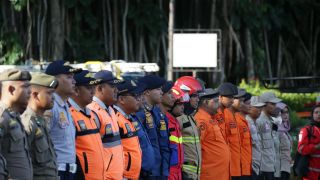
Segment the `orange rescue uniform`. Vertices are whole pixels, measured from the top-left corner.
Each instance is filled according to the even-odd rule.
[[[118,118],[118,122],[120,130],[121,139],[124,153],[124,177],[128,179],[138,179],[140,174],[142,159],[142,154],[136,130],[132,123],[131,118],[131,117],[125,114],[119,110],[116,114]],[[118,106],[114,109],[118,110]]]
[[[92,111],[88,110],[91,113],[88,115],[82,112],[71,106],[70,110],[76,129],[76,151],[78,168],[76,177],[79,178],[97,180],[105,179],[106,175],[107,161],[104,155],[104,151],[98,126],[97,121],[99,121]]]
[[[238,124],[240,134],[241,144],[241,172],[242,176],[250,176],[252,173],[251,169],[252,157],[252,149],[251,136],[249,128],[248,123],[243,115],[238,112],[236,114],[235,112],[235,117]]]
[[[233,176],[241,176],[241,149],[240,134],[238,124],[235,117],[234,113],[232,112],[228,109],[224,109],[224,118],[226,130],[226,133],[227,141],[229,145],[231,156],[232,161],[230,163],[230,175]]]
[[[202,166],[201,170],[200,179],[205,180],[219,179],[222,180],[229,180],[230,176],[230,172],[229,168],[230,164],[230,153],[228,145],[226,143],[220,128],[217,121],[220,117],[220,115],[212,116],[208,113],[200,108],[194,117],[200,130],[201,134],[200,136],[202,156]]]
[[[118,121],[113,109],[104,105],[98,98],[94,97],[92,103],[87,106],[97,114],[100,121],[100,133],[101,135],[106,157],[110,157],[110,160],[107,166],[107,179],[113,179],[117,180],[119,179],[123,179],[124,165],[123,148],[121,143],[121,139],[119,131]]]

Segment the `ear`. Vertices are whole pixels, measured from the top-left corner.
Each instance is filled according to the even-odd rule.
[[[102,92],[102,88],[103,88],[101,84],[97,85],[96,84],[95,91],[98,92]]]
[[[39,100],[39,96],[38,98],[39,93],[35,91],[34,90],[31,94],[31,97],[34,99]]]
[[[75,87],[75,96],[79,96],[80,94],[80,88],[79,87]]]
[[[9,92],[12,96],[14,93],[14,92],[16,89],[14,86],[10,85],[9,84],[8,89]]]
[[[118,100],[119,104],[125,104],[125,100],[124,96],[118,96]]]

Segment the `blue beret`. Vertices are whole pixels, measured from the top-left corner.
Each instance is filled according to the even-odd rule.
[[[58,61],[54,61],[49,64],[45,71],[46,74],[54,76],[61,74],[67,74],[74,73],[78,73],[82,71],[82,69],[74,68],[73,69],[70,65],[69,67],[66,62],[62,60],[56,60]]]
[[[222,96],[234,96],[238,94],[238,90],[236,86],[231,83],[227,82],[222,84],[218,87],[219,94]]]
[[[76,82],[76,86],[87,86],[96,85],[102,82],[102,80],[101,79],[97,79],[93,78],[93,75],[87,70],[81,70],[83,71],[74,75],[74,78]]]
[[[154,75],[149,75],[139,78],[139,81],[140,83],[145,85],[145,90],[150,90],[155,89],[163,87],[162,86],[166,81],[166,80],[158,76]]]
[[[171,81],[169,81],[165,82],[165,83],[162,87],[163,94],[164,93],[166,93],[170,91],[170,90],[174,85],[175,84]]]
[[[103,83],[104,82],[112,85],[116,85],[125,82],[121,80],[116,78],[112,73],[111,71],[106,70],[102,70],[98,72],[94,75],[95,80],[96,79],[101,79]]]

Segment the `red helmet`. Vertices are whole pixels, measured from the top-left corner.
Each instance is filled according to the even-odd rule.
[[[178,101],[182,103],[189,102],[190,98],[188,93],[182,90],[178,87],[177,86],[173,86],[171,90],[174,98],[175,98],[175,101]]]
[[[184,76],[177,79],[174,86],[175,86],[182,90],[186,92],[190,95],[203,91],[203,88],[200,82],[195,78],[191,76]]]

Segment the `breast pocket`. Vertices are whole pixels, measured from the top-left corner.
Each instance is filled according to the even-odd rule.
[[[16,152],[23,151],[24,149],[24,137],[25,135],[18,125],[17,126],[11,127],[10,132],[10,146],[9,151],[12,152]]]
[[[264,149],[267,149],[272,147],[273,146],[273,142],[272,137],[270,132],[266,132],[268,133],[262,133],[262,145]]]
[[[44,163],[50,161],[49,147],[48,143],[44,135],[42,135],[35,138],[35,147],[36,149],[35,158],[38,163]]]

